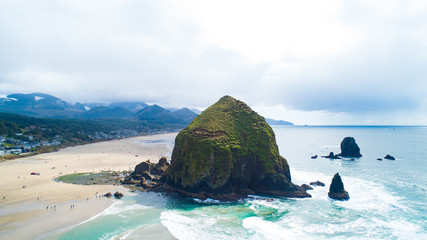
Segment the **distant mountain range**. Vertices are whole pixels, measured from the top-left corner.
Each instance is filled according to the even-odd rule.
[[[191,110],[187,108],[177,109],[166,109],[156,105],[151,106],[143,102],[117,102],[109,104],[101,103],[76,103],[72,104],[51,95],[42,93],[33,93],[31,94],[11,94],[4,98],[0,98],[0,112],[10,113],[23,115],[31,117],[44,118],[69,119],[117,119],[135,121],[140,121],[148,124],[161,125],[180,125],[184,126],[189,124],[201,111],[197,109]],[[271,125],[293,125],[292,123],[280,120],[267,119],[265,120]]]
[[[150,106],[143,102],[118,102],[109,104],[95,103],[84,104],[80,103],[71,104],[51,95],[42,93],[33,93],[31,94],[11,94],[4,98],[0,98],[0,112],[11,113],[40,118],[73,119],[120,119],[140,121],[161,125],[168,124],[172,124],[183,125],[188,124],[198,115],[187,108],[179,109],[172,112],[157,105]]]

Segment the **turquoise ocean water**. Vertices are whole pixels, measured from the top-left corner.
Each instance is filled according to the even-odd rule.
[[[165,196],[154,193],[137,193],[117,201],[109,208],[102,213],[57,235],[45,236],[46,239],[216,239],[427,239],[427,127],[282,127],[273,127],[281,155],[287,159],[291,168],[292,182],[299,184],[319,180],[325,183],[327,187],[316,187],[309,192],[313,197],[304,199],[266,198],[259,196],[242,200],[236,203],[219,203],[213,200],[203,201],[195,199],[180,199],[173,196]],[[343,159],[331,160],[323,158],[311,159],[312,155],[326,155],[330,152],[340,153],[339,143],[346,136],[353,136],[360,147],[363,157],[352,161]],[[330,182],[336,172],[340,173],[346,189],[350,195],[350,200],[342,202],[330,200],[327,196]],[[387,154],[397,157],[395,161],[385,160],[379,162],[376,158],[382,158]]]

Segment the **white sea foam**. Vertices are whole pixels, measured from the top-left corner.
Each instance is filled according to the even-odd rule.
[[[123,203],[119,202],[116,203],[118,204],[114,204],[103,212],[100,214],[107,215],[114,215],[129,211],[141,210],[145,210],[151,208],[151,207],[138,204],[127,205]]]
[[[346,191],[349,192],[350,197],[350,201],[334,201],[328,198],[327,194],[329,190],[329,186],[333,176],[328,176],[322,173],[308,172],[292,169],[293,182],[299,182],[306,183],[317,180],[325,183],[326,187],[314,187],[314,190],[308,191],[312,195],[312,199],[321,199],[331,201],[335,204],[340,206],[357,210],[366,210],[389,211],[399,208],[405,209],[406,207],[399,202],[400,198],[381,184],[379,183],[367,180],[341,175]]]
[[[199,232],[198,228],[195,226],[200,225],[196,219],[183,216],[179,214],[175,211],[165,211],[161,213],[161,222],[169,231],[175,237],[179,239],[189,239],[187,240],[195,239],[199,239],[203,234]]]
[[[208,204],[216,204],[221,202],[218,200],[213,199],[209,198],[208,198],[204,200],[196,198],[193,198],[194,201],[199,203]]]
[[[197,240],[204,239],[219,239],[222,237],[215,231],[208,231],[218,220],[214,216],[210,217],[207,215],[202,213],[201,215],[189,217],[178,211],[171,211],[163,211],[160,217],[162,225],[166,227],[173,236],[179,239],[191,240],[193,239]]]
[[[266,221],[258,217],[249,217],[243,220],[243,227],[254,234],[252,239],[269,239],[273,240],[278,239],[276,240],[283,239],[296,239],[302,236],[291,229],[287,229],[280,226],[274,222]]]
[[[406,239],[410,240],[415,239],[427,239],[427,234],[422,232],[423,230],[418,226],[412,223],[402,220],[395,220],[389,221],[387,222],[376,218],[372,218],[373,222],[375,222],[378,227],[391,229],[390,230],[392,231],[393,235],[399,239]]]
[[[110,240],[124,240],[128,238],[137,228],[130,230],[123,233],[122,233],[116,235],[114,233],[111,235],[115,235],[113,236],[107,239]]]
[[[130,205],[126,205],[121,201],[115,201],[113,204],[102,212],[78,224],[79,225],[89,222],[104,216],[110,215],[114,215],[129,211],[140,210],[144,210],[149,208],[151,207],[137,204]]]

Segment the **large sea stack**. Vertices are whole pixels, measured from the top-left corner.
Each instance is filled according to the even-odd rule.
[[[229,96],[225,96],[194,119],[192,123],[180,132],[176,138],[171,161],[171,165],[168,169],[165,189],[179,192],[187,196],[204,199],[209,198],[224,200],[234,200],[252,194],[272,196],[297,197],[311,197],[308,193],[300,187],[291,183],[291,177],[288,164],[285,158],[280,156],[272,128],[267,124],[264,118],[253,111],[244,103]]]
[[[353,137],[345,137],[340,144],[341,152],[339,155],[339,156],[351,158],[349,157],[362,157],[362,155],[360,153],[360,149],[355,140]]]

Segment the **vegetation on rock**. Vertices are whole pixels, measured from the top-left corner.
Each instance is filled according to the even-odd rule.
[[[191,196],[203,198],[209,197],[213,198],[232,199],[249,194],[256,194],[291,197],[310,197],[302,188],[291,183],[291,177],[287,160],[280,156],[272,128],[266,123],[264,118],[252,110],[244,103],[229,96],[225,96],[194,119],[192,123],[179,133],[175,140],[175,145],[172,155],[171,165],[168,169],[166,188]]]

